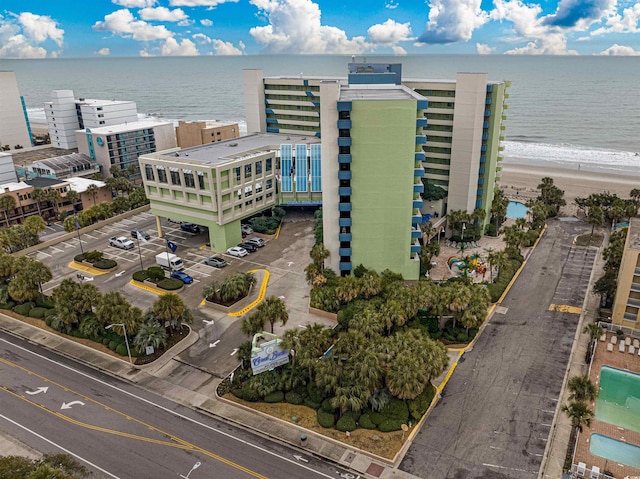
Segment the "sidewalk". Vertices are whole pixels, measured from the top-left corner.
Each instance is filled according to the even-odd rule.
[[[392,478],[410,479],[416,476],[399,471],[382,460],[378,460],[353,449],[342,443],[301,428],[293,424],[261,414],[247,408],[230,405],[214,396],[193,391],[172,383],[169,378],[156,376],[176,356],[198,340],[198,334],[192,331],[187,338],[152,364],[131,369],[127,361],[118,359],[7,316],[0,314],[0,329],[13,335],[38,344],[50,350],[108,374],[136,384],[141,387],[176,402],[213,415],[224,421],[230,422],[240,427],[253,430],[281,442],[285,442],[305,452],[358,472],[366,477],[385,479]],[[13,439],[4,437],[0,431],[0,452],[5,455],[12,454],[26,455],[28,449],[18,447]],[[308,437],[305,447],[300,446],[300,434],[304,434]],[[216,386],[221,380],[211,376],[212,384]]]

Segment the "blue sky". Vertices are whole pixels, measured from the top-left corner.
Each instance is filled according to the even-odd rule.
[[[84,0],[0,0],[0,58],[42,58],[65,57],[275,54],[456,54],[636,55],[640,55],[640,2],[624,0],[542,0],[536,3],[520,0]]]

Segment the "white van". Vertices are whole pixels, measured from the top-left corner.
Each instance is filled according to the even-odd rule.
[[[171,253],[164,252],[156,255],[156,263],[164,269],[171,271],[179,271],[184,269],[184,265],[182,259],[176,255]]]

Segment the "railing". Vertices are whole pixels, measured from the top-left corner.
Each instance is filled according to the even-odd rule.
[[[629,336],[635,338],[640,338],[640,329],[636,329],[624,326],[615,325],[611,323],[603,322],[602,321],[598,324],[606,331],[611,332],[615,332],[621,329],[625,335],[625,336]]]
[[[575,479],[581,478],[588,479],[615,479],[614,477],[599,471],[599,467],[594,471],[591,469],[585,467],[584,464],[577,465],[572,463],[570,474],[570,478]]]

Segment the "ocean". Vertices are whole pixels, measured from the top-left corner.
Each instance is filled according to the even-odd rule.
[[[637,85],[640,74],[640,62],[637,57],[573,56],[547,56],[408,55],[395,57],[375,56],[357,57],[358,61],[401,62],[404,78],[454,79],[456,72],[487,72],[490,80],[510,80],[505,137],[505,163],[567,168],[640,175],[640,96]],[[238,122],[242,132],[246,130],[241,70],[248,68],[264,69],[265,75],[296,75],[345,76],[350,56],[284,56],[256,55],[225,57],[211,56],[201,57],[99,58],[29,60],[0,60],[0,70],[14,70],[31,120],[37,122],[44,122],[43,102],[50,100],[50,90],[72,89],[76,98],[135,100],[141,117],[152,117],[168,120],[218,120]]]

